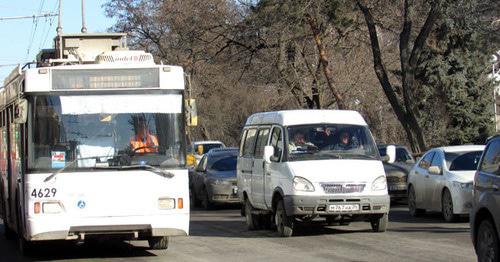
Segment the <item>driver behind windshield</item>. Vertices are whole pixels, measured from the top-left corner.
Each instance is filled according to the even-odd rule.
[[[317,148],[315,145],[310,142],[306,141],[305,136],[302,132],[298,131],[294,134],[292,142],[291,140],[289,144],[289,150],[290,152],[297,151],[306,151],[310,149]]]
[[[137,123],[135,128],[136,134],[130,138],[130,145],[133,152],[140,153],[145,153],[158,152],[158,139],[155,135],[150,132],[148,128],[147,121],[143,117],[137,119]]]

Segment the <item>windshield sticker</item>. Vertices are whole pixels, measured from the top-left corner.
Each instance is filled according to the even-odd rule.
[[[66,159],[64,151],[52,151],[51,154],[52,164],[52,168],[61,168],[65,167],[66,162],[65,159]]]

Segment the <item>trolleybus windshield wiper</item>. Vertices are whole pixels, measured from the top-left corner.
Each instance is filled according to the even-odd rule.
[[[140,169],[150,171],[156,174],[166,178],[170,178],[174,177],[174,173],[149,165],[131,165],[129,166],[122,166],[117,169],[120,170],[135,170]]]
[[[76,163],[81,160],[97,159],[104,158],[108,158],[112,156],[93,156],[91,157],[87,157],[77,158],[73,160],[63,167],[57,170],[50,175],[45,178],[44,181],[45,182],[49,181],[50,180],[54,177],[60,173],[61,173],[67,168],[74,165]]]

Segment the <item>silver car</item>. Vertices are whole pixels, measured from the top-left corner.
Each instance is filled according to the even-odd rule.
[[[472,206],[472,182],[481,154],[484,149],[484,145],[467,145],[463,146],[454,146],[435,148],[428,151],[423,156],[412,169],[409,174],[408,181],[408,205],[411,216],[417,216],[422,215],[426,210],[442,212],[443,218],[448,222],[455,221],[459,215],[468,215]]]
[[[471,236],[478,257],[478,261],[500,261],[499,243],[500,227],[500,136],[496,136],[489,141],[480,162],[478,169],[474,178],[474,184],[472,208],[470,219]]]
[[[210,209],[219,204],[239,204],[238,191],[236,177],[236,166],[237,162],[238,148],[217,148],[209,151],[208,153],[204,154],[198,165],[195,169],[192,178],[191,198],[194,206],[201,206],[206,209]]]

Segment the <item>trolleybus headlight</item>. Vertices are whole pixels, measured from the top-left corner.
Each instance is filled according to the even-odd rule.
[[[174,209],[175,207],[175,199],[173,198],[159,198],[158,203],[159,209]]]
[[[57,214],[62,212],[64,210],[59,202],[44,202],[42,205],[42,212],[45,214]]]
[[[372,191],[375,191],[386,190],[387,186],[386,177],[384,176],[380,176],[376,179],[375,179],[372,185]]]

